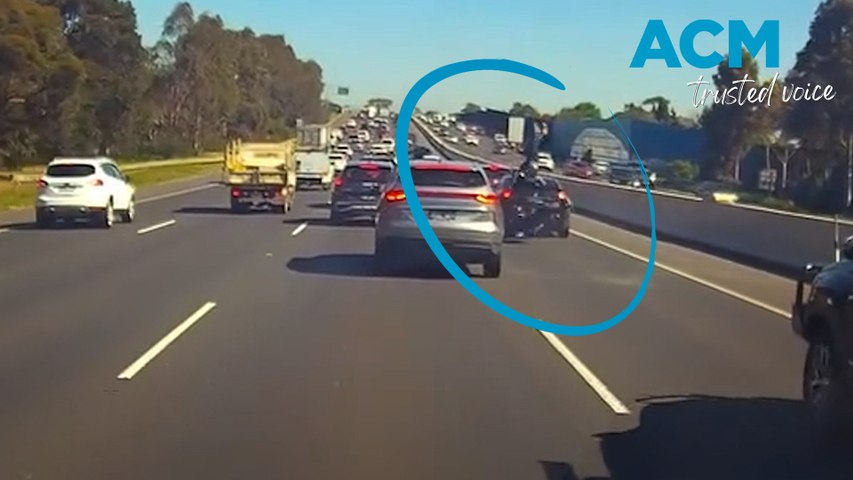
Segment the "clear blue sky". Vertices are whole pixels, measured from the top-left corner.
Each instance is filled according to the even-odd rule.
[[[509,58],[534,65],[559,77],[569,89],[560,93],[508,74],[476,73],[451,79],[434,88],[422,101],[420,107],[454,112],[467,101],[496,108],[506,108],[514,101],[529,102],[541,111],[552,112],[580,101],[593,101],[604,110],[657,95],[670,97],[681,114],[696,112],[690,103],[692,93],[685,83],[696,80],[701,73],[708,79],[714,72],[691,69],[668,69],[659,62],[650,62],[644,70],[627,68],[649,18],[663,18],[675,43],[683,27],[697,18],[711,18],[726,26],[729,19],[743,19],[754,30],[766,19],[781,21],[781,72],[788,71],[808,37],[808,28],[819,0],[715,0],[711,2],[692,2],[685,0],[543,0],[537,1],[503,0],[321,0],[196,0],[191,2],[197,13],[207,11],[221,15],[229,28],[249,27],[258,33],[282,33],[300,57],[313,59],[323,66],[327,92],[333,93],[336,86],[350,86],[350,98],[333,100],[356,105],[373,96],[393,97],[397,106],[411,85],[431,69],[455,61],[476,58]],[[133,0],[145,44],[153,44],[159,36],[163,21],[177,0]],[[713,40],[710,36],[697,38],[697,51],[708,52],[714,47],[725,54],[726,33]]]

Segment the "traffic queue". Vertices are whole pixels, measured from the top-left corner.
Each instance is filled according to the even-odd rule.
[[[498,277],[501,271],[502,245],[507,237],[569,236],[572,204],[565,190],[554,180],[537,174],[540,161],[527,162],[518,169],[497,163],[485,164],[449,158],[418,142],[416,135],[409,135],[408,150],[413,182],[428,222],[445,249],[459,263],[481,265],[484,277]],[[336,154],[353,151],[334,179],[329,200],[329,221],[334,224],[365,222],[373,225],[375,233],[374,254],[376,265],[380,271],[391,272],[407,267],[412,259],[432,258],[433,254],[428,247],[410,209],[398,174],[391,118],[371,118],[363,112],[347,121],[340,133],[335,136],[338,142],[333,148]]]

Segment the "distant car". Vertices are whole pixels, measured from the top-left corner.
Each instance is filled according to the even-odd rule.
[[[348,128],[357,128],[357,123],[355,119],[350,119],[346,122],[345,126]]]
[[[595,175],[605,176],[609,174],[610,168],[610,163],[606,161],[599,160],[592,162],[592,167]]]
[[[349,157],[342,153],[334,152],[329,154],[329,159],[331,162],[335,171],[338,172],[342,171],[344,169]]]
[[[501,249],[504,235],[503,215],[495,195],[482,168],[477,165],[466,162],[436,162],[420,160],[411,162],[412,179],[426,215],[436,235],[453,258],[460,263],[479,263],[483,265],[483,272],[485,277],[499,277],[501,270]],[[380,202],[376,219],[374,257],[380,271],[390,271],[419,251],[431,259],[432,254],[424,241],[420,231],[413,219],[398,179],[388,189]]]
[[[553,158],[550,153],[546,152],[538,152],[536,160],[539,168],[549,171],[555,170],[555,163]]]
[[[387,185],[393,178],[394,164],[389,161],[374,159],[367,159],[348,163],[340,174],[335,180],[331,198],[330,222],[337,223],[358,219],[373,219],[383,191]]]
[[[591,164],[581,160],[572,160],[565,165],[565,173],[570,176],[588,179],[594,176],[595,172]]]
[[[609,181],[614,184],[618,184],[625,185],[637,188],[644,187],[644,179],[640,167],[634,163],[627,162],[623,163],[614,163],[610,165]],[[652,172],[647,172],[650,189],[655,187],[656,175]]]
[[[477,136],[473,135],[466,135],[465,139],[465,143],[469,145],[473,145],[475,146],[479,145],[479,139]]]
[[[451,143],[458,144],[459,142],[459,137],[455,135],[450,135],[446,137],[446,141],[447,141]]]
[[[420,159],[432,153],[430,149],[419,145],[413,145],[409,150],[409,155],[411,159]]]
[[[382,155],[393,154],[393,149],[389,149],[389,145],[382,143],[378,143],[376,144],[372,144],[368,150],[369,154],[374,155]]]
[[[386,137],[380,140],[380,144],[385,145],[387,150],[390,152],[393,152],[396,144],[394,139]]]
[[[371,138],[370,134],[368,130],[363,129],[358,131],[358,138],[360,142],[370,142]]]
[[[498,144],[505,144],[507,140],[507,139],[505,135],[500,133],[496,133],[493,137],[494,142]]]
[[[506,145],[504,144],[495,144],[494,148],[493,149],[493,153],[501,155],[505,155],[508,151]]]
[[[112,227],[117,217],[124,222],[133,222],[135,215],[135,189],[113,160],[108,158],[57,158],[49,163],[43,176],[38,180],[35,207],[36,224],[40,227],[48,227],[59,221],[69,221],[86,220],[105,228]]]
[[[338,153],[345,155],[347,157],[352,157],[353,153],[353,150],[351,146],[345,143],[342,143],[335,146],[334,149],[335,152]]]

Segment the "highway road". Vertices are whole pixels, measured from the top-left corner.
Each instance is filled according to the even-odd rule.
[[[658,262],[647,296],[634,314],[613,330],[587,338],[548,337],[499,316],[477,302],[435,265],[398,277],[381,277],[372,269],[372,227],[329,225],[326,192],[301,191],[291,214],[230,214],[224,187],[200,180],[172,185],[139,205],[138,222],[108,231],[80,228],[43,231],[18,222],[0,233],[0,479],[410,479],[757,479],[848,478],[850,463],[821,457],[810,442],[799,398],[799,380],[804,349],[783,317],[790,281],[673,245],[659,245]],[[572,238],[515,240],[504,247],[504,271],[500,279],[476,279],[484,288],[514,308],[550,321],[577,325],[602,321],[625,307],[639,285],[648,248],[646,238],[588,219],[576,218]]]

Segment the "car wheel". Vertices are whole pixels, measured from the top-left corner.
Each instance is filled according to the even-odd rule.
[[[55,225],[53,219],[39,210],[36,210],[36,227],[45,229],[50,228]]]
[[[843,388],[838,382],[837,365],[838,360],[835,356],[834,350],[826,335],[819,335],[810,342],[807,352],[803,376],[803,396],[819,434],[824,439],[833,440],[841,435],[850,433],[851,421],[851,408],[846,405]]]
[[[394,262],[390,251],[380,244],[376,244],[374,251],[374,262],[377,272],[381,274],[389,274],[393,272]]]
[[[122,211],[121,215],[121,219],[123,223],[132,223],[135,218],[135,203],[134,199],[130,199],[126,210]]]
[[[483,265],[483,272],[485,277],[490,278],[499,278],[501,271],[501,257],[500,253],[496,254],[491,254],[486,260]]]
[[[111,228],[115,222],[115,212],[112,199],[110,199],[101,215],[101,226],[107,229]]]

